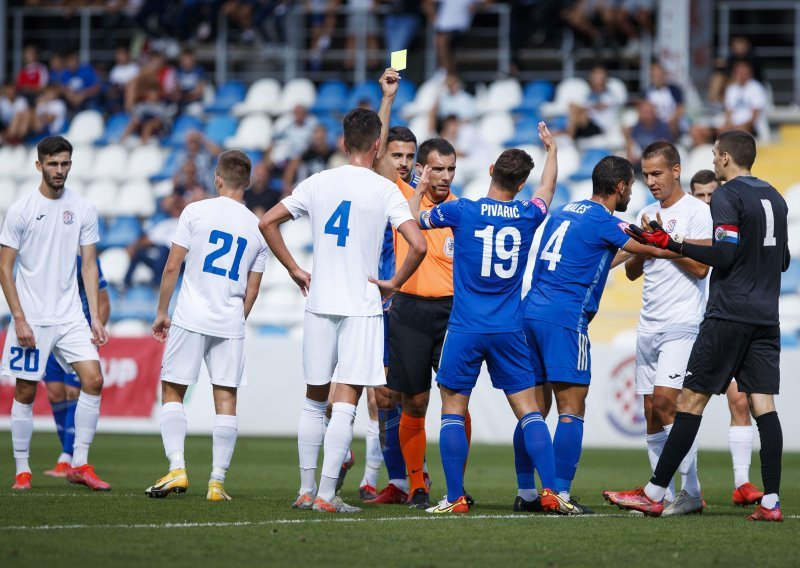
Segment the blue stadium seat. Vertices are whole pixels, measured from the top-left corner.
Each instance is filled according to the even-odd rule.
[[[550,209],[552,210],[557,207],[563,206],[570,201],[570,193],[569,189],[565,184],[561,183],[557,183],[556,188],[553,199],[551,203]]]
[[[520,105],[513,109],[513,112],[522,112],[537,111],[543,103],[552,101],[554,96],[555,90],[554,86],[549,81],[543,80],[536,80],[526,84],[523,91],[523,99]]]
[[[781,330],[781,347],[785,349],[788,348],[795,348],[800,347],[800,337],[798,334],[797,330]]]
[[[181,149],[175,147],[167,157],[159,172],[149,178],[151,182],[155,183],[166,179],[170,179],[175,173],[179,165],[178,162],[178,158],[181,153]]]
[[[780,293],[783,294],[792,294],[800,292],[800,262],[794,260],[789,266],[788,270],[782,275]]]
[[[206,106],[205,111],[209,113],[226,113],[230,111],[234,105],[244,100],[246,92],[246,87],[244,83],[240,81],[228,81],[218,88],[214,100],[210,105]]]
[[[96,146],[103,146],[119,142],[120,139],[130,121],[130,116],[126,113],[119,113],[110,117],[106,123],[104,132],[100,139],[96,141]]]
[[[594,167],[601,159],[611,153],[608,149],[602,148],[592,148],[583,152],[580,164],[577,170],[572,175],[570,179],[574,181],[579,181],[591,178]]]
[[[226,138],[232,137],[236,132],[238,124],[237,118],[227,114],[220,114],[211,117],[205,127],[204,132],[205,137],[218,145],[223,145]]]
[[[516,123],[513,137],[506,142],[505,146],[509,148],[514,147],[531,144],[541,145],[538,134],[538,124],[541,119],[538,113],[533,112],[528,114]]]
[[[243,150],[251,161],[251,165],[254,165],[262,161],[264,156],[263,152],[252,150],[247,149],[243,149]]]
[[[196,130],[203,131],[203,122],[197,117],[189,115],[182,115],[178,117],[173,126],[171,134],[166,143],[167,145],[175,147],[180,147],[184,145],[186,136],[189,131]]]
[[[101,237],[98,248],[103,249],[114,247],[125,247],[139,238],[141,231],[141,226],[138,218],[131,216],[121,216],[112,220],[106,232]]]
[[[311,109],[314,114],[333,112],[341,112],[345,107],[347,101],[348,87],[343,81],[327,81],[320,85],[318,90],[315,102]]]
[[[372,109],[377,112],[380,106],[382,95],[381,87],[377,82],[369,81],[355,85],[348,96],[346,107],[348,110],[358,107],[360,102],[367,100]]]
[[[132,287],[126,291],[123,295],[117,296],[115,302],[113,296],[109,298],[112,302],[111,318],[114,322],[123,319],[133,319],[152,320],[155,314],[157,303],[157,292],[153,289],[147,286],[140,285]]]
[[[414,83],[407,79],[404,79],[399,82],[397,94],[393,103],[393,108],[400,109],[407,104],[413,101],[416,95],[417,88]]]

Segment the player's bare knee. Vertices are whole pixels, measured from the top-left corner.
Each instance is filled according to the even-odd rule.
[[[729,408],[731,415],[731,426],[748,426],[752,424],[750,407],[746,396],[738,396],[734,399],[729,399]]]
[[[37,382],[28,381],[20,379],[17,379],[15,389],[15,400],[20,403],[25,404],[31,404],[34,402],[37,388]]]
[[[64,401],[67,397],[66,393],[66,389],[63,383],[55,382],[50,383],[46,383],[46,387],[49,403],[56,403]]]
[[[677,409],[677,405],[674,401],[666,397],[659,396],[655,396],[653,400],[652,413],[651,421],[654,427],[658,426],[662,427],[673,423]]]
[[[427,391],[410,395],[404,394],[402,399],[403,409],[403,413],[409,416],[419,418],[425,417],[427,411],[430,395],[430,391]]]

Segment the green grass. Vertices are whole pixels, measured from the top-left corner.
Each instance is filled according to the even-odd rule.
[[[785,454],[782,499],[784,524],[745,522],[746,510],[730,505],[732,478],[729,454],[721,452],[700,452],[700,474],[708,507],[702,516],[654,519],[626,515],[602,502],[601,491],[607,488],[627,488],[647,481],[648,469],[645,451],[585,450],[572,491],[601,516],[569,518],[511,514],[515,485],[512,448],[475,445],[471,451],[466,484],[478,504],[466,518],[431,518],[400,506],[368,507],[359,515],[343,516],[293,511],[289,506],[297,488],[296,444],[288,439],[240,438],[226,485],[234,500],[227,503],[207,503],[204,492],[211,461],[209,437],[191,437],[186,441],[191,486],[188,494],[155,501],[145,497],[142,490],[167,470],[159,436],[98,436],[90,454],[101,475],[115,486],[109,494],[93,494],[85,488],[43,476],[40,472],[52,466],[58,451],[55,434],[36,434],[33,443],[34,490],[18,495],[10,491],[13,473],[9,433],[0,433],[2,488],[0,492],[0,566],[119,566],[174,567],[294,565],[403,566],[642,565],[652,566],[707,565],[736,566],[783,566],[800,564],[800,454]],[[363,463],[361,459],[349,475],[342,494],[347,502],[355,504]],[[445,491],[436,446],[429,451],[436,498]],[[363,441],[354,444],[359,459],[363,454]],[[756,454],[752,480],[759,480]]]

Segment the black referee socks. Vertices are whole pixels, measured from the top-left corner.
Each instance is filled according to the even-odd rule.
[[[765,494],[779,494],[781,475],[781,466],[783,439],[781,425],[776,411],[772,411],[759,416],[755,419],[758,427],[761,444],[760,457],[762,478]]]
[[[682,461],[689,451],[697,435],[703,416],[677,411],[671,431],[663,449],[653,476],[650,483],[662,487],[668,487]]]

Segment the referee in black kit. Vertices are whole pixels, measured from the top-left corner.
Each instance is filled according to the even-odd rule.
[[[713,245],[705,246],[684,242],[680,235],[670,235],[655,223],[653,231],[634,235],[641,242],[663,248],[713,267],[707,310],[691,354],[674,424],[650,483],[642,490],[603,493],[607,499],[623,508],[635,509],[656,517],[661,513],[666,488],[697,435],[704,409],[712,394],[723,394],[734,375],[741,391],[746,393],[752,414],[757,422],[761,443],[761,469],[765,493],[759,506],[747,519],[755,521],[782,521],[779,499],[783,437],[773,398],[779,392],[780,368],[779,300],[781,275],[789,266],[786,202],[774,187],[749,173],[756,156],[755,140],[748,132],[736,130],[720,134],[714,147],[714,169],[718,178],[727,182],[715,191],[711,204],[714,233]]]

